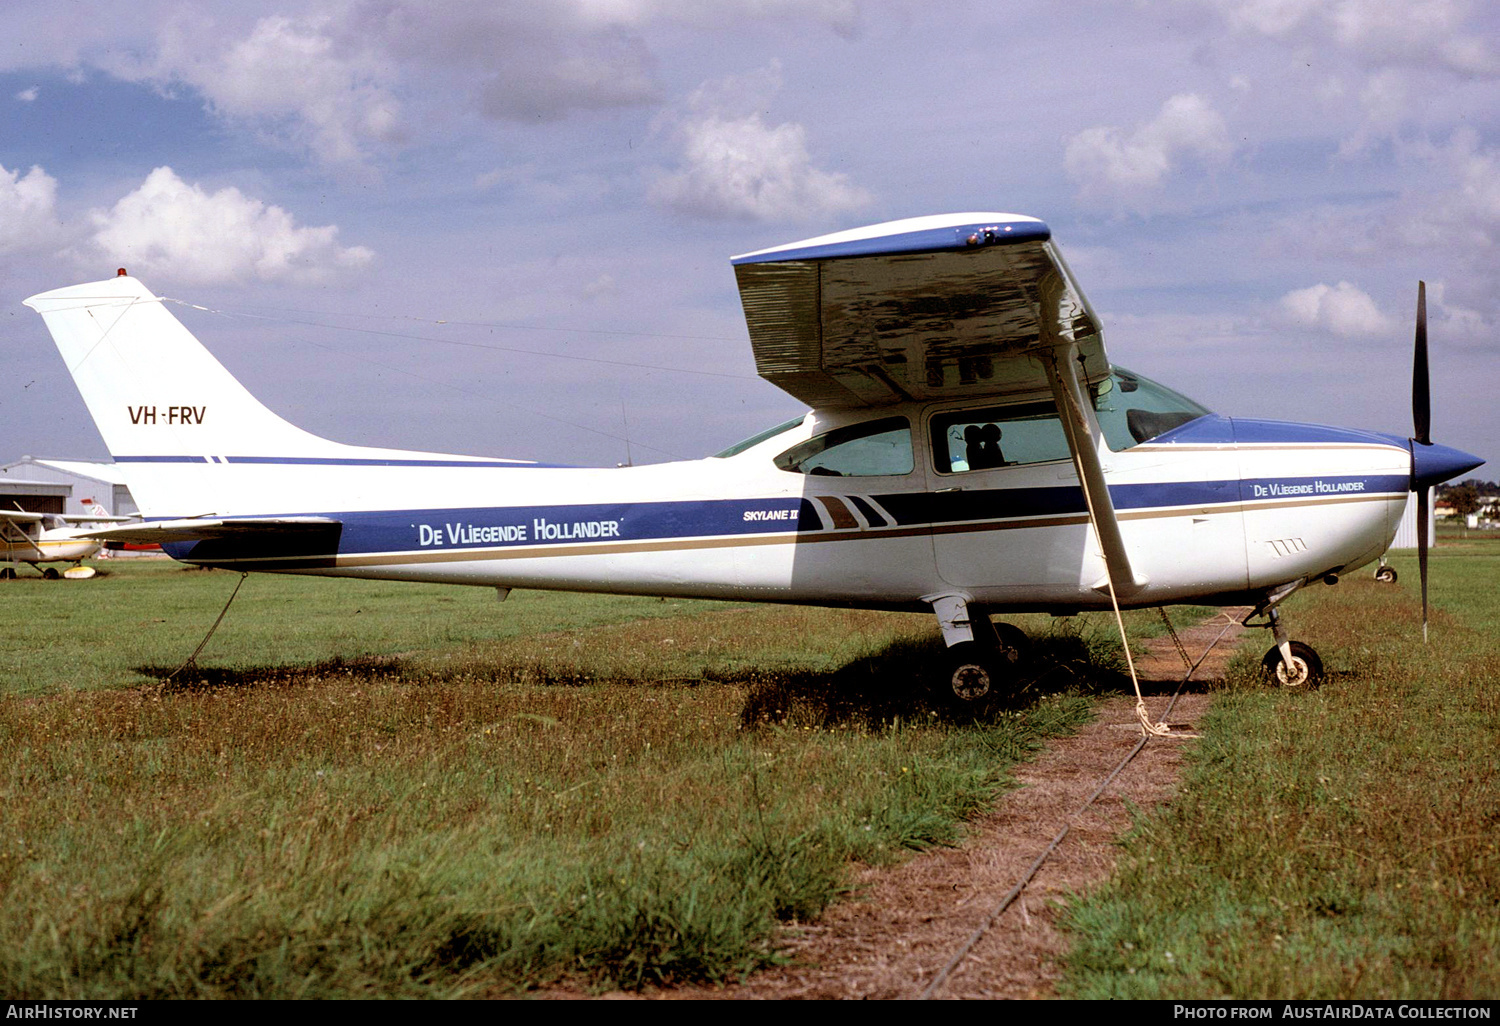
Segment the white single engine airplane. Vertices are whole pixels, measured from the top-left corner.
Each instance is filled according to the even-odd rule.
[[[53,566],[41,569],[42,576],[48,579],[63,577],[85,579],[95,575],[93,568],[81,566],[81,561],[95,554],[101,548],[101,540],[94,536],[92,528],[69,525],[124,521],[135,518],[105,515],[100,508],[99,514],[59,514],[0,510],[0,564],[13,564],[0,566],[0,579],[12,579],[17,576],[14,564],[23,563],[38,566],[43,563],[62,562],[74,563],[73,567],[61,573]]]
[[[967,213],[893,221],[733,258],[759,374],[813,408],[810,413],[707,459],[638,467],[575,470],[504,459],[349,446],[314,436],[284,421],[249,394],[139,282],[128,276],[46,292],[25,301],[41,314],[148,523],[93,532],[91,537],[158,542],[179,561],[235,569],[496,586],[661,595],[935,612],[953,658],[951,681],[961,698],[985,694],[1025,639],[989,614],[1022,611],[1069,613],[1120,605],[1253,604],[1275,633],[1267,664],[1287,685],[1313,682],[1322,670],[1313,649],[1288,639],[1275,606],[1298,588],[1374,561],[1392,540],[1406,498],[1483,462],[1426,439],[1424,382],[1415,440],[1339,428],[1220,417],[1177,393],[1108,363],[1098,321],[1039,219],[1009,214]],[[1425,326],[1419,328],[1419,370],[1425,379]]]

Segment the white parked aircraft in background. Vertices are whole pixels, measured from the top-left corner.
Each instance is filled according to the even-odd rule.
[[[62,562],[75,564],[69,570],[60,572],[52,566],[40,571],[48,580],[60,577],[85,578],[95,576],[93,568],[81,566],[81,561],[97,553],[102,542],[91,534],[96,528],[69,525],[96,525],[100,523],[127,521],[136,518],[106,515],[100,506],[97,514],[58,514],[0,510],[0,579],[14,579],[17,575],[14,564],[23,563],[35,566],[45,563]]]
[[[1288,638],[1275,607],[1300,586],[1344,573],[1378,558],[1394,535],[1406,498],[1483,462],[1426,439],[1425,324],[1419,329],[1418,439],[1336,428],[1224,417],[1107,361],[1100,325],[1040,220],[1006,213],[965,213],[892,222],[747,254],[733,260],[759,373],[811,407],[811,413],[704,460],[612,469],[557,468],[522,461],[341,445],[295,428],[253,398],[136,279],[125,276],[32,296],[148,523],[91,533],[91,537],[157,542],[182,562],[239,569],[497,586],[732,599],[934,612],[953,657],[952,685],[960,695],[984,694],[1016,653],[1018,632],[988,617],[1023,610],[1068,614],[1119,605],[1254,604],[1277,639],[1266,661],[1285,684],[1309,683],[1322,671],[1314,651]]]

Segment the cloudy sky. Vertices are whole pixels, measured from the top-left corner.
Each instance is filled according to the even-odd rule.
[[[728,256],[854,225],[948,211],[1009,210],[1046,219],[1103,322],[1112,360],[1170,384],[1224,414],[1305,420],[1410,434],[1410,351],[1417,279],[1429,282],[1436,440],[1500,460],[1500,9],[1484,0],[1101,0],[1013,4],[838,0],[286,0],[79,2],[12,0],[0,53],[0,457],[107,455],[39,319],[19,301],[38,291],[130,270],[156,292],[191,305],[172,308],[255,393],[292,422],[340,441],[599,465],[705,455],[800,411],[796,403],[755,376]]]

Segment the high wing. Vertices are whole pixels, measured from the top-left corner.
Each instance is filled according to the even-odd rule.
[[[899,220],[819,237],[734,257],[733,262],[759,374],[813,408],[872,407],[906,402],[995,397],[1019,400],[1049,396],[1055,400],[1107,568],[1107,578],[1096,585],[1126,596],[1146,585],[1132,570],[1102,468],[1087,389],[1110,374],[1099,323],[1052,241],[1050,229],[1039,219],[1006,213],[964,213]]]
[[[1071,345],[1082,362],[1084,384],[1093,384],[1110,373],[1098,321],[1053,244],[1049,227],[1035,218],[1003,213],[964,213],[907,219],[814,238],[732,258],[759,374],[814,408],[876,406],[901,402],[978,397],[1037,398],[1052,393],[1042,354]]]

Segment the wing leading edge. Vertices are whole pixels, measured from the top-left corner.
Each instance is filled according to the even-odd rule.
[[[1098,321],[1053,244],[1048,226],[1035,218],[1003,213],[965,213],[906,219],[824,236],[735,257],[733,261],[759,374],[812,407],[857,407],[952,398],[1046,396],[1052,392],[1042,354],[1074,346],[1088,385],[1109,374]]]

